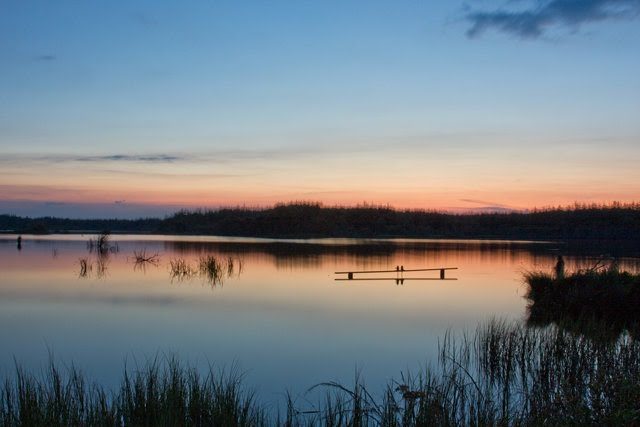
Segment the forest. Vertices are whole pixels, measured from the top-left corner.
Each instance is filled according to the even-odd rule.
[[[280,238],[344,237],[371,238],[398,237],[427,238],[474,238],[542,240],[549,239],[570,241],[581,240],[603,240],[640,241],[640,204],[579,205],[535,210],[524,212],[455,214],[424,210],[399,210],[381,206],[326,207],[318,203],[289,203],[261,209],[238,208],[225,208],[214,210],[183,210],[164,218],[122,219],[74,219],[47,217],[34,218],[0,215],[0,231],[7,233],[40,234],[109,231],[113,233],[144,233],[243,236]]]

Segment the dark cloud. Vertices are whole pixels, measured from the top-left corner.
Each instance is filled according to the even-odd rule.
[[[471,24],[466,36],[473,38],[478,36],[487,30],[492,29],[513,35],[524,39],[542,37],[549,29],[565,29],[571,31],[575,31],[585,24],[608,20],[634,19],[640,17],[640,0],[537,0],[533,8],[517,11],[501,9],[488,12],[474,11],[466,13],[466,18]]]
[[[97,162],[131,162],[154,163],[170,163],[178,161],[192,160],[192,156],[181,154],[135,154],[131,155],[123,154],[93,155],[54,154],[48,155],[22,155],[21,154],[4,156],[0,158],[0,163],[7,163],[14,164],[22,162],[37,162],[48,163],[71,162],[84,162],[88,163]]]
[[[183,157],[175,155],[168,155],[164,154],[154,155],[132,155],[114,154],[116,155],[92,156],[77,157],[72,160],[83,162],[117,161],[134,162],[164,163],[176,161],[185,159]]]
[[[472,211],[474,210],[485,211],[497,212],[499,211],[504,212],[508,212],[520,210],[521,208],[516,207],[500,203],[489,201],[474,199],[463,198],[458,200],[467,203],[482,205],[481,207],[473,208],[464,208]]]

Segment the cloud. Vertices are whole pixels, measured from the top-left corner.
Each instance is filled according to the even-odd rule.
[[[133,155],[113,154],[115,155],[91,156],[82,156],[69,159],[72,160],[82,162],[90,162],[113,161],[136,162],[162,163],[172,162],[185,159],[183,156],[162,154],[154,155]]]
[[[466,20],[470,22],[471,26],[467,32],[467,37],[474,38],[479,36],[486,31],[492,29],[524,39],[534,39],[543,36],[551,29],[565,29],[571,31],[576,31],[583,25],[596,22],[610,20],[635,19],[640,16],[640,0],[537,0],[534,7],[517,11],[501,9],[488,12],[474,11],[466,13]]]
[[[479,208],[467,208],[470,209],[482,209],[501,210],[505,210],[510,211],[515,210],[519,210],[520,208],[504,204],[491,201],[480,200],[476,199],[462,198],[464,199],[459,199],[459,201],[472,204],[484,205]]]
[[[170,163],[178,161],[191,160],[192,157],[180,154],[135,154],[131,155],[123,154],[91,155],[56,154],[34,155],[22,155],[18,154],[14,155],[9,154],[0,158],[0,163],[11,163],[16,164],[16,162],[24,163],[27,162],[48,163],[71,162],[84,162],[89,163],[96,162],[127,162],[150,163]]]

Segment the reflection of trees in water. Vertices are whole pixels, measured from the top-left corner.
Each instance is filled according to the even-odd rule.
[[[552,259],[556,254],[548,250],[558,246],[550,244],[530,244],[522,242],[453,241],[369,240],[355,240],[343,243],[299,242],[164,242],[165,249],[185,255],[193,255],[215,253],[221,256],[235,256],[240,255],[255,262],[267,262],[279,269],[299,269],[320,268],[325,264],[335,265],[339,263],[347,263],[364,268],[392,264],[397,258],[410,257],[424,264],[431,264],[446,259],[485,262],[513,263],[521,261],[523,257],[538,257],[539,261]]]

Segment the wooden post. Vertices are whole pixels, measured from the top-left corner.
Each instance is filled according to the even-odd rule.
[[[353,273],[351,272],[348,273],[348,278],[349,280],[353,279]]]
[[[440,279],[443,280],[445,279],[445,269],[441,269],[440,272]]]

